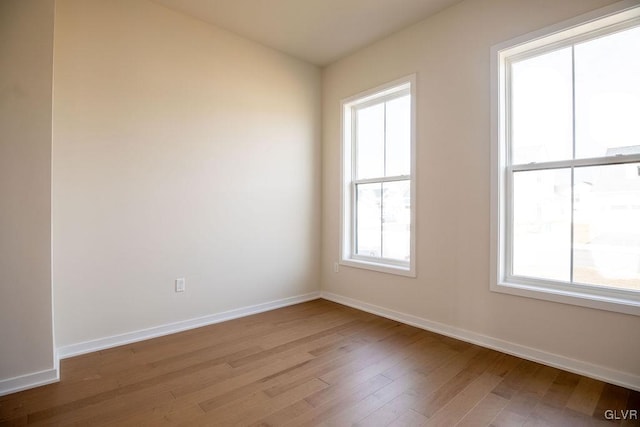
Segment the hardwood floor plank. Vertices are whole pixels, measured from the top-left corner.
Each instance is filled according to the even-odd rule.
[[[602,393],[594,411],[593,416],[598,419],[606,420],[606,410],[615,411],[619,414],[622,409],[627,409],[626,404],[627,405],[630,394],[629,390],[621,387],[609,384],[605,384]],[[627,408],[630,409],[637,409],[635,408]]]
[[[326,374],[321,377],[326,383],[335,384],[346,381],[355,376],[362,375],[366,376],[372,370],[377,373],[381,373],[393,366],[400,360],[405,358],[401,350],[407,346],[415,345],[421,338],[413,336],[395,335],[384,340],[393,340],[391,345],[388,341],[384,342],[380,341],[375,347],[375,351],[368,358],[360,360],[357,359],[350,363]]]
[[[435,411],[435,413],[428,420],[425,426],[434,427],[455,425],[463,418],[503,379],[501,377],[485,372],[479,376],[476,380],[471,383],[445,405]]]
[[[592,416],[594,412],[599,399],[605,385],[602,381],[600,381],[584,377],[581,377],[578,384],[566,405],[566,407],[582,414]]]
[[[523,362],[523,360],[511,355],[505,354],[500,354],[496,361],[488,370],[491,374],[505,378],[512,373],[513,370]],[[533,366],[531,370],[535,369]]]
[[[250,394],[263,391],[268,388],[277,376],[272,374],[245,385],[229,391],[223,394],[201,402],[200,405],[205,411],[209,411],[218,407],[228,404],[234,400],[239,399]],[[314,346],[321,345],[325,342],[336,338],[335,334],[334,336],[323,336],[312,342],[307,342],[295,348],[295,352],[290,354],[306,353],[307,348],[313,348]],[[297,387],[313,379],[313,377],[308,377],[301,381],[294,386]],[[266,394],[270,397],[276,397],[273,395]],[[300,366],[299,363],[293,366]],[[292,368],[287,368],[286,372]]]
[[[443,361],[454,357],[457,353],[453,350],[436,342],[431,342],[429,337],[422,342],[428,345],[428,350],[412,354],[401,363],[400,362],[382,373],[389,378],[395,380],[403,377],[410,373],[418,372],[426,374],[441,365]]]
[[[562,409],[544,402],[539,402],[533,409],[523,426],[527,427],[542,426],[563,426],[567,423],[563,416],[563,411]]]
[[[173,400],[173,396],[168,392],[144,390],[140,390],[124,395],[117,395],[91,403],[75,407],[71,410],[67,407],[56,409],[41,411],[34,414],[30,414],[28,419],[29,425],[68,425],[73,424],[96,425],[102,425],[119,417],[130,415],[141,409],[143,410]]]
[[[261,418],[283,409],[289,406],[291,402],[297,402],[304,399],[311,394],[327,387],[327,384],[318,379],[313,379],[273,398],[272,398],[263,393],[259,392],[253,394],[241,400],[228,405],[211,410],[206,407],[202,408],[208,413],[201,416],[211,420],[215,419],[219,425],[247,425],[255,422]]]
[[[424,398],[419,399],[411,408],[415,411],[430,418],[440,409],[444,406],[485,371],[489,363],[490,363],[499,357],[499,353],[486,349],[482,349],[469,362],[465,367],[449,380],[435,391]]]
[[[496,416],[507,404],[510,400],[493,393],[488,393],[484,398],[461,419],[457,426],[464,427],[489,426]]]
[[[299,348],[303,344],[316,342],[321,338],[332,335],[334,335],[340,331],[360,322],[356,321],[345,322],[337,325],[311,334],[306,334],[300,337],[254,354],[233,358],[228,361],[229,365],[235,368],[270,356],[290,350]],[[323,343],[321,346],[314,346],[313,350],[328,345]]]
[[[508,400],[512,398],[522,387],[524,383],[539,366],[532,362],[522,360],[515,368],[515,369],[505,376],[504,380],[493,390],[493,393],[502,397]]]
[[[423,385],[428,381],[428,376],[423,372],[429,372],[444,364],[451,356],[451,350],[447,350],[440,353],[433,353],[429,359],[423,360],[422,370],[407,371],[401,376],[397,378],[391,378],[393,381],[367,397],[355,405],[327,420],[327,425],[348,425],[355,424],[364,419],[403,393]],[[391,368],[382,374],[389,379],[388,373],[390,370],[397,371]],[[430,368],[428,369],[423,366],[428,363]],[[398,364],[399,365],[404,365],[404,361]]]
[[[425,425],[428,419],[422,415],[412,410],[408,410],[399,417],[388,426],[391,427],[421,427]]]
[[[391,368],[383,372],[384,376],[394,381],[383,387],[354,406],[346,410],[335,416],[328,421],[330,425],[348,425],[357,423],[361,420],[365,419],[371,414],[402,394],[413,389],[416,389],[427,384],[429,380],[427,374],[430,372],[443,365],[452,358],[455,352],[449,348],[442,346],[439,351],[420,351],[419,347],[417,353],[422,355],[417,364],[414,355]],[[415,368],[414,370],[399,370],[395,367],[408,366]],[[403,372],[402,376],[395,378],[391,378],[389,374],[391,371],[394,375],[399,372]],[[429,342],[429,337],[427,337],[427,342]],[[399,413],[394,414],[398,417]],[[377,416],[376,419],[382,419]]]
[[[200,402],[208,398],[229,392],[235,389],[260,380],[264,378],[287,369],[292,366],[313,359],[313,357],[307,353],[293,353],[285,357],[272,359],[264,362],[261,366],[248,368],[244,367],[238,372],[231,369],[225,377],[200,380],[195,380],[191,382],[172,389],[172,393],[177,399],[184,396]]]
[[[296,402],[295,403],[270,414],[264,414],[262,418],[249,425],[251,427],[259,427],[257,426],[266,427],[273,426],[273,427],[282,425],[289,420],[300,416],[314,408],[304,399]]]
[[[510,401],[492,422],[492,425],[497,426],[523,425],[529,417],[538,403],[546,393],[555,379],[559,375],[560,371],[554,368],[538,365],[535,372],[528,374],[526,379],[521,386],[519,391],[511,397]]]
[[[408,411],[416,412],[410,408],[416,403],[416,394],[409,391],[400,394],[382,405],[376,410],[370,413],[358,422],[359,425],[368,426],[385,426],[392,423]]]
[[[342,411],[347,409],[353,405],[379,389],[391,381],[382,375],[378,375],[363,383],[358,384],[353,387],[345,388],[341,389],[339,394],[334,395],[333,399],[322,404],[296,417],[289,420],[283,425],[288,426],[314,426]]]
[[[541,401],[542,404],[561,409],[565,407],[577,386],[580,379],[579,375],[563,371],[558,375]]]
[[[428,396],[434,393],[456,375],[477,355],[480,350],[479,348],[470,347],[467,350],[451,359],[429,373],[425,375],[407,388],[402,383],[400,389],[385,388],[381,390],[380,394],[390,390],[390,398],[378,409],[359,422],[364,425],[386,425],[391,423],[407,411],[420,404],[423,397]],[[415,380],[413,378],[408,381]],[[398,390],[399,394],[395,393]]]
[[[272,396],[287,390],[287,389],[310,376],[316,376],[321,378],[326,374],[332,373],[339,370],[343,373],[360,369],[364,369],[369,364],[383,357],[381,353],[384,348],[376,341],[365,343],[357,348],[353,352],[337,353],[334,355],[326,353],[307,363],[286,372],[279,379],[279,384],[270,388],[266,392]],[[395,327],[393,328],[384,328],[385,336],[396,333]]]
[[[15,427],[24,426],[28,425],[28,419],[27,415],[22,415],[17,417],[2,421],[0,419],[0,426],[3,427]]]

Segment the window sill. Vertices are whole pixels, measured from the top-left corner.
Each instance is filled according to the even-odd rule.
[[[340,265],[357,268],[375,271],[384,273],[416,278],[415,268],[412,266],[401,266],[374,262],[356,259],[344,259],[340,261]]]
[[[491,286],[491,291],[496,292],[549,301],[627,314],[640,316],[640,295],[636,298],[628,298],[629,292],[620,291],[605,288],[599,289],[594,288],[594,291],[585,291],[582,287],[559,284],[549,282],[548,284],[531,284],[523,282],[507,281],[503,281],[497,282],[492,279]]]

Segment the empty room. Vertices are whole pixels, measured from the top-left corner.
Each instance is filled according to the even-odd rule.
[[[640,0],[0,0],[0,425],[423,426],[640,425]]]

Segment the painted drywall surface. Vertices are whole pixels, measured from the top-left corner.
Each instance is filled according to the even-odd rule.
[[[640,376],[640,317],[489,292],[490,162],[490,86],[489,52],[492,45],[612,3],[605,0],[554,1],[470,0],[461,3],[329,66],[323,73],[323,236],[322,289],[327,291],[507,341]],[[417,76],[417,278],[413,279],[341,266],[339,273],[333,273],[333,263],[339,257],[340,163],[340,99],[414,72]]]
[[[53,154],[53,276],[55,303],[56,345],[63,346],[316,291],[319,285],[320,229],[320,142],[321,78],[320,69],[146,0],[59,0],[56,7]],[[174,278],[186,277],[186,293],[174,293]]]
[[[51,188],[51,128],[54,2],[47,0],[3,0],[0,5],[0,291],[0,380],[53,368],[53,349],[51,303],[51,239],[50,210]]]

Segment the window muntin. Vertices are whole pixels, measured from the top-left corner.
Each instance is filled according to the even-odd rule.
[[[640,12],[632,9],[617,17],[610,15],[601,21],[594,21],[527,42],[514,43],[513,47],[492,50],[498,61],[498,157],[498,195],[494,220],[500,221],[494,229],[499,233],[494,257],[497,270],[492,281],[492,289],[500,291],[616,310],[640,313],[640,306],[640,141]],[[575,298],[605,301],[604,305],[585,304]],[[560,295],[562,298],[550,298],[541,293]]]
[[[414,198],[413,164],[414,136],[413,128],[414,78],[410,77],[353,97],[343,101],[343,124],[344,128],[343,153],[343,229],[341,262],[348,265],[407,275],[414,275],[414,207],[412,202]]]

